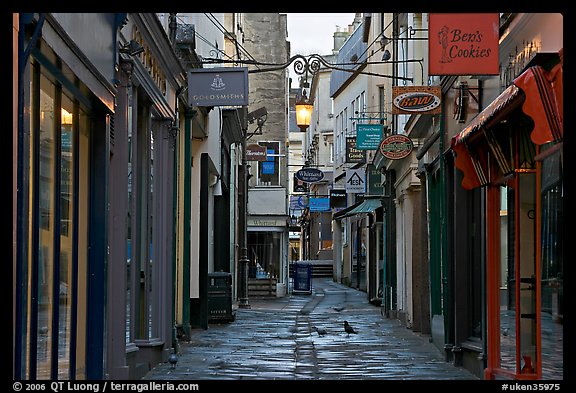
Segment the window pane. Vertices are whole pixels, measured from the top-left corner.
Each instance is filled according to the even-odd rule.
[[[53,280],[54,226],[54,214],[55,200],[54,196],[55,184],[54,172],[55,160],[55,110],[54,105],[55,85],[42,75],[40,82],[40,96],[39,107],[40,113],[39,136],[39,189],[37,195],[39,195],[39,217],[38,282],[32,285],[38,285],[38,327],[37,354],[38,358],[37,369],[39,379],[50,379],[50,354],[52,350],[52,341],[53,295],[54,284]]]
[[[74,182],[73,121],[74,108],[72,100],[63,94],[62,100],[61,121],[61,181],[60,197],[61,211],[60,235],[59,312],[58,370],[59,378],[65,379],[69,377],[70,353],[70,337],[73,283],[72,285],[73,241],[73,201]]]
[[[259,142],[259,146],[265,146],[267,150],[267,161],[258,161],[258,185],[267,186],[280,184],[279,169],[279,156],[278,158],[280,142]]]
[[[563,251],[563,206],[562,185],[558,184],[542,193],[542,239],[541,282],[542,293],[541,304],[542,338],[542,379],[563,379]]]
[[[500,278],[500,297],[501,301],[500,308],[500,324],[501,366],[515,371],[516,365],[516,321],[515,298],[514,247],[514,208],[513,204],[507,202],[514,200],[513,190],[504,186],[500,188],[501,192],[500,225],[500,269],[501,273]]]
[[[78,254],[77,305],[76,346],[76,379],[85,379],[86,375],[86,345],[87,275],[88,253],[88,215],[89,187],[89,127],[90,123],[88,114],[82,110],[79,111],[79,124],[78,143],[79,147],[78,158],[78,163],[79,173],[77,177],[79,194],[78,199],[78,218],[77,223],[78,231]]]

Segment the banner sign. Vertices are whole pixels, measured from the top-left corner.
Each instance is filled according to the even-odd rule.
[[[220,106],[248,106],[248,67],[220,67],[218,68],[204,68],[192,69],[188,71],[188,97],[189,105],[201,107]]]
[[[442,113],[440,104],[442,95],[440,86],[392,86],[392,93],[393,103],[392,110],[392,114],[438,114]]]
[[[356,126],[357,130],[356,149],[361,150],[377,150],[379,146],[382,139],[383,129],[383,124],[357,124]]]
[[[429,13],[429,37],[428,41],[429,49],[429,75],[499,75],[499,13]]]

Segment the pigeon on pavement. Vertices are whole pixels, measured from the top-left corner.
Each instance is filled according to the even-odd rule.
[[[178,357],[175,350],[174,348],[173,353],[170,354],[168,360],[171,366],[171,369],[175,369],[176,365],[178,361]]]
[[[319,328],[315,326],[313,326],[314,330],[316,330],[316,332],[317,332],[319,336],[322,336],[328,333],[327,332],[324,328]]]
[[[348,336],[351,334],[357,334],[357,333],[353,328],[348,322],[349,321],[344,321],[344,329]]]

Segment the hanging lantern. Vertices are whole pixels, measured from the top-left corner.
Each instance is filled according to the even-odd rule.
[[[309,101],[305,90],[303,90],[301,99],[295,103],[296,113],[296,122],[298,126],[302,132],[306,132],[307,128],[309,127],[313,106]]]

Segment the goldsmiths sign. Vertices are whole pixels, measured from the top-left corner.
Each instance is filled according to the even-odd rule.
[[[248,67],[219,67],[221,68],[193,69],[188,71],[188,97],[189,103],[193,106],[203,107],[218,106],[248,106]]]

